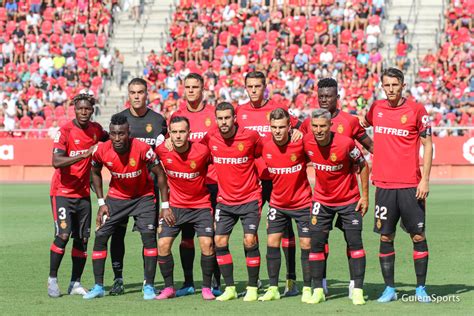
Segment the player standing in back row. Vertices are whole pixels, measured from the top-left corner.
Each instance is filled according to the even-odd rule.
[[[133,78],[128,85],[128,101],[131,107],[119,113],[126,117],[130,128],[130,136],[151,146],[153,149],[164,141],[164,137],[167,131],[166,121],[161,114],[155,112],[147,107],[147,82],[140,78]],[[124,218],[124,222],[117,227],[111,238],[111,260],[114,273],[114,283],[110,291],[110,295],[120,295],[124,293],[123,276],[123,261],[125,253],[125,244],[124,240],[127,228],[128,218]],[[154,176],[151,172],[152,179],[154,180],[154,190],[156,198],[155,204],[158,211],[159,208],[159,190]]]
[[[258,133],[235,125],[236,118],[234,108],[230,103],[222,102],[216,106],[215,112],[218,130],[209,132],[203,140],[210,150],[216,170],[218,181],[218,202],[215,213],[215,246],[218,265],[226,283],[226,288],[223,294],[216,299],[220,301],[227,301],[237,298],[233,275],[233,261],[229,249],[229,238],[233,228],[239,219],[242,223],[244,235],[243,240],[246,258],[248,277],[248,284],[244,301],[256,301],[258,297],[257,286],[260,264],[260,254],[257,239],[257,233],[260,219],[261,205],[261,189],[255,166],[255,159],[261,155],[261,140]]]
[[[425,286],[428,263],[428,248],[425,233],[425,205],[429,190],[429,179],[431,168],[433,151],[431,133],[430,119],[423,105],[401,97],[405,86],[403,72],[395,68],[389,68],[382,73],[382,87],[388,99],[374,102],[365,118],[366,122],[374,127],[374,144],[373,173],[372,180],[376,187],[375,204],[375,215],[374,231],[380,234],[380,249],[379,260],[386,287],[378,302],[387,302],[398,299],[394,286],[394,274],[395,256],[394,241],[397,222],[401,219],[403,228],[409,233],[413,243],[413,257],[417,281],[416,296],[420,302],[431,302],[430,298],[426,292]],[[423,173],[419,167],[419,155],[420,141],[423,147]]]
[[[271,131],[269,118],[271,111],[277,108],[284,107],[271,99],[265,99],[266,79],[265,75],[259,71],[255,71],[247,74],[245,78],[245,85],[250,101],[236,108],[237,124],[241,127],[256,131],[260,134],[263,142],[271,141]],[[288,226],[284,231],[283,237],[281,242],[287,265],[287,269],[286,284],[284,294],[286,296],[295,296],[299,292],[296,284],[295,259],[295,237],[291,221]],[[273,186],[270,175],[262,158],[258,158],[256,162],[258,173],[262,186],[262,208],[266,201],[269,202]],[[300,124],[297,118],[291,116],[290,120],[293,128],[291,141],[295,141],[302,138],[302,133],[297,130]]]
[[[72,271],[71,282],[68,289],[68,294],[72,295],[76,294],[83,295],[87,293],[80,283],[87,256],[87,245],[90,234],[91,218],[90,185],[89,186],[91,168],[90,164],[92,152],[99,141],[104,141],[109,137],[98,123],[91,122],[90,119],[94,111],[95,100],[89,94],[80,94],[73,98],[73,103],[76,118],[60,128],[54,140],[52,165],[56,169],[51,182],[51,200],[53,215],[55,223],[55,238],[50,249],[50,272],[48,280],[48,296],[53,297],[60,297],[60,291],[57,280],[57,273],[67,245],[70,235],[73,237],[73,245],[71,253],[72,261]]]

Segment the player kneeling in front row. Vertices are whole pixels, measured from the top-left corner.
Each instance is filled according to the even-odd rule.
[[[262,301],[268,301],[280,299],[280,294],[278,288],[278,281],[281,262],[280,245],[284,231],[294,218],[297,224],[301,250],[301,260],[304,283],[302,301],[307,302],[311,297],[311,277],[309,269],[310,238],[309,227],[309,219],[311,203],[311,188],[307,178],[306,167],[306,158],[303,146],[303,141],[290,142],[290,116],[288,112],[280,107],[270,112],[270,124],[272,135],[272,140],[267,142],[263,145],[262,156],[267,166],[273,182],[273,189],[271,194],[267,219],[267,266],[270,284],[265,294],[258,299]]]
[[[312,112],[311,124],[312,132],[304,137],[304,148],[314,167],[317,181],[314,190],[310,224],[311,236],[311,251],[309,259],[314,288],[313,295],[308,303],[315,304],[325,301],[322,281],[326,263],[324,248],[336,213],[342,220],[345,237],[350,254],[350,268],[353,272],[354,282],[354,289],[352,295],[353,305],[361,305],[365,304],[362,287],[365,273],[366,260],[361,237],[362,225],[362,218],[368,207],[368,183],[369,173],[368,166],[362,154],[351,138],[330,131],[331,125],[331,113],[324,109],[318,109]],[[360,196],[355,169],[360,169],[360,177],[362,189],[362,196]]]
[[[206,301],[215,299],[211,289],[211,281],[213,272],[216,267],[213,243],[214,225],[209,192],[206,185],[206,177],[210,160],[210,152],[206,145],[187,141],[190,133],[190,126],[187,117],[176,116],[171,118],[169,129],[170,138],[174,149],[170,152],[163,143],[155,150],[162,162],[168,177],[168,181],[170,188],[170,201],[171,209],[165,208],[162,212],[158,231],[159,235],[158,247],[159,251],[158,261],[166,286],[156,298],[158,300],[171,298],[176,295],[173,280],[174,261],[171,251],[172,244],[183,227],[192,227],[197,233],[201,249],[201,265],[203,277],[202,290],[202,296]]]
[[[95,286],[88,294],[84,295],[84,299],[90,299],[104,296],[105,292],[103,284],[105,263],[107,255],[107,244],[110,237],[126,217],[133,216],[135,220],[135,230],[140,231],[143,244],[145,284],[143,288],[144,300],[155,299],[154,281],[158,254],[156,236],[157,214],[154,202],[154,196],[153,183],[148,171],[149,170],[157,175],[161,198],[165,205],[168,200],[168,188],[165,174],[155,154],[149,145],[130,137],[130,131],[126,116],[116,114],[111,118],[110,129],[110,140],[99,145],[92,158],[92,175],[93,185],[98,198],[99,206],[96,222],[96,236],[92,255]],[[108,168],[112,176],[106,202],[103,198],[103,185],[101,171],[103,164]],[[166,212],[166,206],[162,204],[162,210]]]

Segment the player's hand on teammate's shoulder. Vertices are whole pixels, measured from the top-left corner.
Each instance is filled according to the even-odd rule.
[[[361,197],[359,200],[355,210],[358,212],[361,212],[361,214],[363,217],[366,213],[367,212],[369,203],[367,198],[365,197]]]
[[[173,151],[173,147],[174,148],[172,143],[171,138],[168,138],[164,141],[165,145],[165,146],[168,150],[169,151]]]
[[[421,180],[417,187],[416,194],[416,198],[420,200],[423,200],[427,198],[429,194],[429,181],[424,179],[421,179]]]
[[[293,142],[293,143],[298,141],[298,140],[302,139],[304,135],[303,134],[300,130],[296,129],[292,129],[291,134],[291,142]]]
[[[175,222],[175,218],[173,213],[171,209],[169,208],[162,208],[161,211],[161,218],[163,218],[166,223],[170,226],[174,226]]]
[[[371,126],[370,125],[367,121],[364,116],[357,116],[358,120],[359,118],[359,123],[363,128],[367,128]]]
[[[87,158],[93,155],[96,151],[98,147],[98,144],[96,144],[92,146],[83,154],[85,159],[86,158]]]
[[[103,205],[99,207],[99,208],[96,219],[96,231],[102,227],[106,220],[108,220],[110,217],[109,209],[107,205]]]

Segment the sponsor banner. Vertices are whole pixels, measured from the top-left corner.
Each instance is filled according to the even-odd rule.
[[[11,165],[44,166],[50,166],[52,159],[53,140],[49,139],[28,139],[0,138],[0,166]],[[445,137],[443,138],[433,137],[434,153],[433,165],[469,165],[474,164],[474,137],[464,136],[462,137]],[[420,159],[423,155],[423,149],[421,145],[420,152]]]

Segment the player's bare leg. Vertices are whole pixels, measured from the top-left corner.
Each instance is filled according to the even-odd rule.
[[[229,251],[228,243],[229,239],[229,235],[215,235],[214,239],[215,243],[215,247],[217,260],[220,270],[226,284],[225,290],[223,294],[216,298],[216,300],[221,301],[226,301],[238,298],[234,282],[233,273],[233,263],[232,256]]]
[[[299,238],[301,250],[301,261],[303,277],[304,286],[303,286],[301,302],[307,303],[310,299],[312,295],[311,288],[311,273],[309,259],[310,252],[311,246],[311,238]]]
[[[419,234],[411,234],[411,238],[413,242],[413,255],[415,271],[417,280],[416,293],[416,297],[419,302],[427,303],[431,302],[431,298],[427,293],[425,287],[428,264],[429,255],[427,241],[424,233]]]
[[[267,240],[267,253],[266,257],[267,261],[267,268],[269,279],[269,287],[264,295],[258,298],[259,301],[267,301],[276,300],[280,299],[280,294],[278,288],[278,281],[281,263],[281,259],[280,244],[283,234],[284,233],[274,233],[268,235]]]
[[[392,301],[397,300],[397,295],[394,284],[394,278],[395,256],[394,242],[395,234],[389,235],[381,235],[380,240],[380,249],[379,258],[381,269],[385,284],[385,289],[383,293],[379,298],[378,301],[383,303]]]
[[[215,267],[216,258],[214,251],[213,242],[212,237],[201,236],[203,237],[199,237],[199,241],[201,250],[201,267],[203,279],[202,286],[202,296],[204,300],[214,300],[215,298],[212,292],[211,285],[212,278]]]
[[[307,303],[312,304],[317,304],[325,301],[325,297],[323,289],[323,275],[326,263],[326,259],[324,249],[325,245],[325,241],[327,240],[329,232],[327,231],[311,231],[311,251],[309,257],[310,266],[312,279],[314,287],[313,294],[311,298]]]
[[[172,255],[171,250],[172,245],[175,238],[173,237],[161,237],[158,241],[158,261],[161,273],[165,283],[165,287],[155,299],[161,300],[170,298],[174,297],[176,292],[174,286],[173,272],[174,268],[174,260]]]

